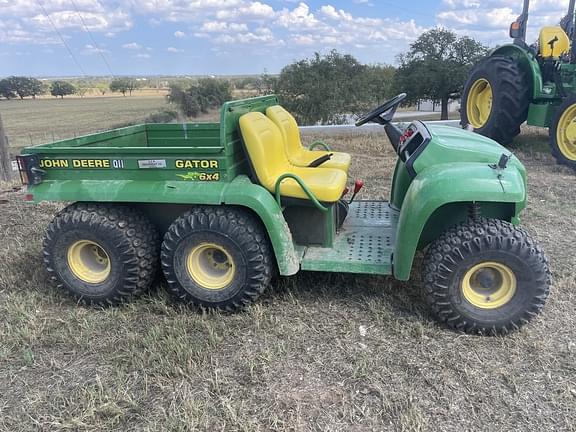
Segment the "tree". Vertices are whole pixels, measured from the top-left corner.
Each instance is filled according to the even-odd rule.
[[[3,97],[7,99],[11,99],[16,97],[16,95],[11,82],[7,79],[4,79],[0,80],[0,97]]]
[[[21,99],[31,96],[36,97],[36,96],[45,92],[45,87],[43,83],[37,79],[29,77],[17,76],[12,76],[2,80],[0,95],[9,99],[17,96]]]
[[[12,88],[21,100],[29,96],[34,96],[35,99],[38,94],[42,93],[43,87],[42,82],[35,78],[31,78],[18,76],[12,76],[7,78]]]
[[[460,97],[463,85],[470,69],[479,59],[487,53],[487,47],[467,36],[458,38],[452,31],[440,28],[435,28],[424,33],[411,45],[409,51],[399,56],[400,66],[396,75],[396,86],[403,91],[407,92],[411,101],[415,102],[420,99],[428,99],[441,102],[442,110],[441,118],[444,120],[448,119],[448,109],[449,101]]]
[[[60,96],[63,99],[65,95],[70,95],[76,93],[76,89],[74,85],[66,81],[53,81],[50,88],[51,95],[56,97]]]
[[[95,89],[103,96],[106,94],[109,89],[109,85],[107,83],[103,82],[99,82],[95,85]]]
[[[131,96],[133,91],[137,89],[141,85],[136,79],[132,78],[117,78],[111,82],[109,87],[112,92],[121,92],[125,97],[127,92]]]
[[[254,86],[257,91],[258,95],[266,95],[273,94],[274,90],[277,86],[278,82],[278,77],[270,75],[265,70],[254,82]]]
[[[225,102],[232,99],[231,84],[229,81],[215,78],[206,78],[198,80],[197,84],[192,84],[185,90],[179,85],[173,82],[170,86],[170,92],[168,96],[168,101],[178,106],[181,111],[187,116],[192,117],[196,117],[202,113],[206,113],[211,109],[219,108]]]
[[[352,56],[341,54],[334,50],[324,56],[316,53],[313,58],[298,61],[283,68],[281,72],[275,89],[286,109],[294,113],[298,121],[303,124],[334,124],[346,122],[350,114],[357,114],[363,112],[388,96],[390,92],[390,83],[386,80],[392,81],[394,68],[387,66],[367,66],[360,63]]]

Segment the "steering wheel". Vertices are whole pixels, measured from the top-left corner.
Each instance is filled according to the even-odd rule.
[[[358,127],[363,125],[369,122],[375,122],[382,125],[389,123],[392,119],[400,103],[407,97],[407,93],[401,93],[392,99],[386,102],[382,105],[364,116],[358,120],[355,124]]]

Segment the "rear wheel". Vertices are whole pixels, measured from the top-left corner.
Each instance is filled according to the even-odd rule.
[[[129,207],[110,205],[76,203],[66,208],[56,216],[47,229],[43,245],[44,261],[53,281],[76,297],[80,302],[103,306],[119,304],[138,294],[149,287],[157,271],[159,246],[157,230],[143,214]]]
[[[258,220],[251,214],[235,208],[213,207],[197,207],[176,220],[166,233],[162,247],[161,259],[163,270],[169,285],[169,291],[176,300],[202,307],[213,308],[229,311],[237,310],[253,302],[269,284],[273,271],[271,250],[267,236]]]
[[[504,221],[488,219],[481,219],[475,222],[463,223],[449,230],[431,245],[426,254],[424,264],[424,283],[425,297],[437,319],[451,327],[469,333],[497,335],[509,333],[527,323],[541,311],[548,295],[551,278],[547,259],[540,247],[527,232]]]
[[[503,145],[509,144],[520,132],[520,127],[527,119],[529,103],[529,85],[527,76],[515,61],[511,58],[500,56],[491,56],[479,62],[472,70],[463,90],[461,117],[462,126],[472,126],[476,132],[493,139]]]
[[[552,152],[558,163],[566,165],[576,169],[576,96],[569,96],[558,108],[554,116],[550,130],[550,141]]]

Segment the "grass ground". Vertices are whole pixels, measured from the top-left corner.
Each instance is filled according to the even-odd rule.
[[[163,96],[143,97],[114,97],[47,99],[5,100],[0,101],[0,113],[12,148],[18,148],[91,133],[101,130],[108,129],[117,125],[145,118],[151,113],[170,108]]]
[[[149,294],[129,305],[105,310],[81,307],[50,285],[42,264],[41,241],[44,229],[60,206],[54,204],[26,205],[22,200],[23,192],[5,184],[0,187],[0,391],[0,431],[145,431],[149,430],[200,431],[478,431],[576,431],[576,320],[573,314],[576,306],[576,255],[571,252],[576,238],[573,222],[576,218],[573,196],[575,173],[556,165],[548,154],[540,149],[538,132],[526,130],[517,152],[529,170],[530,201],[522,222],[543,244],[551,260],[555,281],[544,315],[518,333],[504,338],[484,338],[455,333],[435,324],[421,298],[418,264],[411,282],[401,283],[387,277],[304,273],[275,282],[257,304],[236,315],[201,314],[171,303],[159,282]],[[328,137],[336,149],[351,152],[354,159],[351,176],[364,178],[367,184],[361,198],[386,199],[395,156],[382,135]]]

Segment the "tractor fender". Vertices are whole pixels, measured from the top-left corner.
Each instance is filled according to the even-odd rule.
[[[519,64],[531,78],[532,82],[531,83],[532,99],[536,99],[544,97],[550,97],[550,95],[545,95],[543,91],[543,82],[539,64],[533,54],[518,45],[512,44],[507,44],[498,47],[491,51],[489,55],[493,56],[497,55],[502,56],[512,57],[517,60]]]
[[[400,280],[409,280],[415,254],[421,243],[424,228],[431,217],[436,211],[448,204],[458,203],[467,208],[474,202],[483,203],[513,203],[513,212],[508,218],[516,223],[518,213],[524,208],[526,199],[525,179],[520,169],[513,164],[504,169],[494,168],[485,163],[462,163],[458,164],[441,164],[427,168],[417,175],[408,189],[401,209],[397,227],[393,260],[393,275]],[[435,231],[433,236],[427,235],[428,238],[436,239],[444,231],[443,227],[429,225],[425,228]],[[460,220],[455,220],[455,223],[466,220],[467,211],[457,212],[452,207],[450,217],[458,213],[463,215]]]
[[[293,275],[299,271],[299,257],[295,250],[290,230],[285,220],[281,209],[270,192],[241,175],[230,182],[168,181],[110,180],[47,180],[38,185],[29,187],[29,192],[34,196],[34,202],[49,201],[68,201],[133,203],[146,204],[225,205],[239,206],[251,210],[262,222],[267,232],[273,248],[280,275]]]

